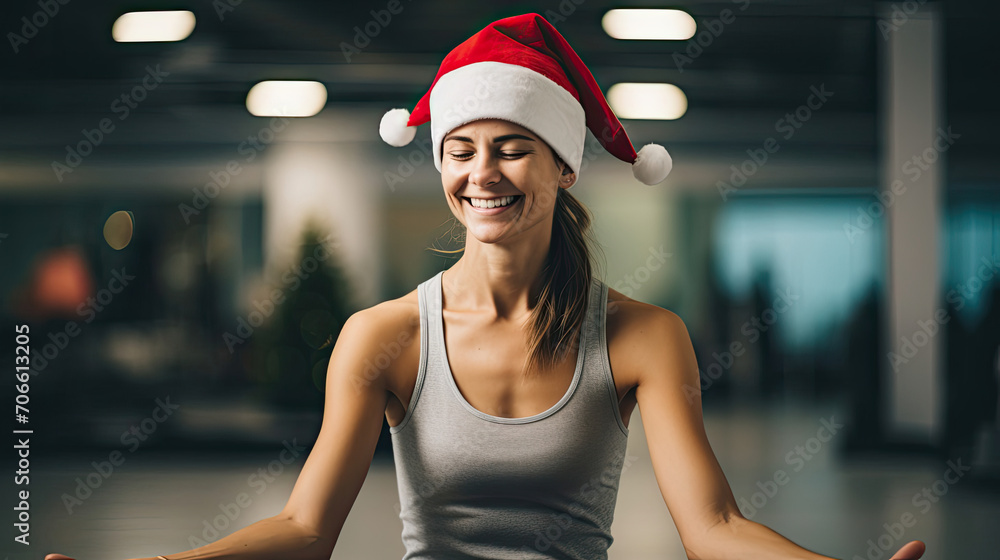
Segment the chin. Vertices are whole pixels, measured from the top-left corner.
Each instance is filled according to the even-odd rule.
[[[501,228],[493,227],[474,227],[472,228],[466,227],[466,240],[473,238],[477,241],[484,244],[494,244],[503,241],[508,232],[506,227]]]

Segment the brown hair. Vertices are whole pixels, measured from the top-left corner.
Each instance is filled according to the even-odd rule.
[[[591,230],[592,217],[588,209],[565,188],[557,187],[550,247],[542,272],[543,282],[538,298],[530,314],[528,353],[521,372],[526,376],[531,369],[542,371],[559,364],[579,346],[581,332],[589,302],[589,291],[594,273],[593,249],[601,250]],[[464,250],[447,251],[429,247],[433,251],[445,254],[453,254]],[[561,164],[563,160],[553,151],[557,164]],[[464,230],[461,235],[452,237],[464,241]],[[453,217],[454,227],[462,224]],[[570,169],[566,166],[564,174]]]

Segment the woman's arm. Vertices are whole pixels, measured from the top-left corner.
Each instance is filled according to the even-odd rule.
[[[695,354],[685,324],[676,314],[655,306],[630,300],[616,303],[623,312],[615,321],[625,346],[634,351],[619,354],[623,366],[635,374],[638,381],[635,393],[658,486],[677,528],[687,555],[691,560],[781,560],[785,559],[832,560],[801,547],[765,526],[746,519],[739,510],[729,485],[708,441],[703,422],[699,373]],[[909,543],[894,559],[918,559],[923,551],[922,542],[919,546]]]
[[[728,522],[715,525],[707,534],[705,554],[704,558],[734,558],[730,551],[737,550],[743,551],[739,558],[757,559],[786,558],[799,558],[813,560],[830,558],[806,550],[766,526],[738,516],[731,518]],[[926,547],[922,541],[910,541],[896,552],[889,560],[916,560],[922,557]],[[693,559],[698,557],[688,556]]]
[[[210,559],[273,560],[277,558],[292,560],[328,560],[334,544],[320,535],[313,529],[302,525],[290,518],[280,515],[261,520],[207,545],[183,552],[162,555],[169,560]],[[154,557],[132,560],[161,560]],[[46,560],[63,560],[57,557],[50,558],[47,555]]]
[[[353,314],[344,325],[331,355],[327,374],[323,420],[317,440],[306,460],[285,506],[279,514],[259,521],[210,544],[187,551],[162,554],[170,560],[205,559],[248,560],[329,560],[344,523],[367,475],[381,430],[387,402],[386,375],[365,375],[365,360],[379,362],[372,358],[382,351],[379,343],[397,340],[400,329],[407,328],[399,312],[388,311],[382,305]],[[45,560],[62,560],[67,557],[52,554]]]

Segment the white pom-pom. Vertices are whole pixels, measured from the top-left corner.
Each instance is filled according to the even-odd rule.
[[[637,153],[637,159],[632,165],[633,175],[641,182],[647,185],[654,185],[663,181],[671,171],[672,167],[672,158],[664,147],[660,145],[651,143],[643,146]]]
[[[410,114],[408,110],[404,108],[397,108],[389,111],[384,114],[381,120],[379,130],[381,138],[388,144],[397,147],[401,147],[407,145],[414,139],[417,127],[412,127],[407,125]]]

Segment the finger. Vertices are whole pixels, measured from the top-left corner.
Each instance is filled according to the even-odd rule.
[[[51,554],[47,554],[43,560],[76,560],[71,557],[56,553]]]
[[[889,560],[916,560],[922,557],[926,549],[925,544],[921,541],[916,540],[908,543],[899,549]]]

